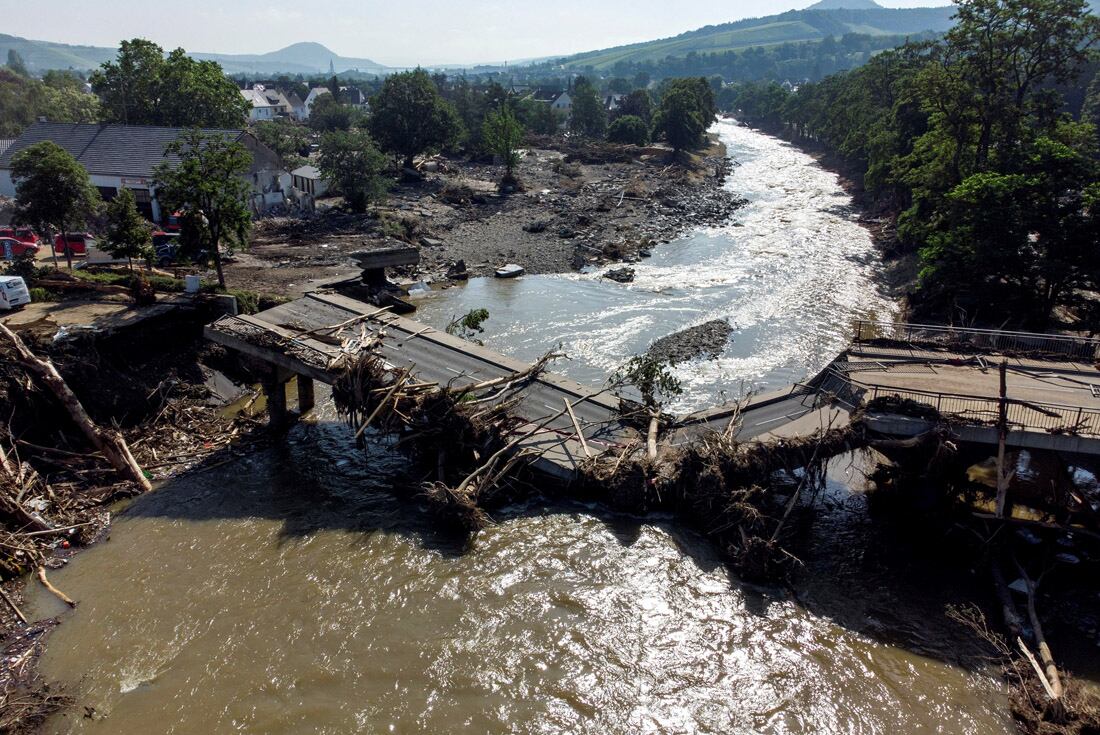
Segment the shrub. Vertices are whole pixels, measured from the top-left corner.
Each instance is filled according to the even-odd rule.
[[[649,133],[646,123],[639,117],[632,115],[626,115],[615,120],[611,125],[608,131],[608,138],[610,142],[643,146],[649,141]]]

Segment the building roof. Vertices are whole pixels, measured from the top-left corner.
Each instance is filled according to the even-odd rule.
[[[310,179],[319,180],[323,178],[321,172],[317,167],[308,164],[300,167],[291,172],[291,175],[303,178]]]
[[[178,156],[165,154],[166,147],[181,136],[187,129],[165,127],[45,122],[32,123],[0,156],[0,168],[10,168],[12,157],[20,151],[34,144],[49,140],[64,148],[93,175],[106,175],[143,178],[151,177],[156,166],[166,161],[173,165],[179,162]],[[232,140],[240,140],[246,133],[242,130],[203,129],[206,134],[221,134]]]
[[[242,97],[249,101],[253,108],[259,108],[274,107],[278,106],[278,102],[272,102],[263,91],[252,89],[239,90]]]
[[[296,93],[292,92],[285,96],[289,105],[293,108],[299,108],[303,106],[303,102]]]

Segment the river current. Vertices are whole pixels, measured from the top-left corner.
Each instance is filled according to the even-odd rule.
[[[969,597],[968,571],[923,561],[902,530],[872,519],[857,462],[835,459],[815,523],[804,528],[805,565],[792,589],[748,586],[728,573],[707,541],[660,517],[637,519],[578,504],[537,501],[505,509],[468,549],[434,533],[417,504],[390,491],[400,459],[379,445],[358,453],[329,403],[323,402],[316,421],[297,426],[285,442],[168,483],[116,517],[110,540],[81,554],[50,579],[81,604],[68,612],[35,585],[28,587],[30,613],[63,616],[41,663],[46,677],[62,682],[81,705],[50,722],[50,732],[207,735],[214,733],[1009,733],[1004,693],[994,676],[966,653],[965,636],[944,617],[944,604]],[[534,358],[559,343],[572,359],[555,368],[592,385],[657,337],[715,318],[729,318],[735,334],[720,360],[678,367],[686,388],[678,409],[701,408],[751,388],[778,388],[820,369],[846,343],[853,319],[893,316],[894,306],[877,292],[875,251],[836,178],[787,144],[725,121],[716,128],[738,164],[726,185],[750,201],[727,225],[698,231],[658,248],[627,286],[600,279],[599,273],[475,281],[425,298],[417,318],[437,325],[474,307],[489,308],[485,344],[517,357]]]

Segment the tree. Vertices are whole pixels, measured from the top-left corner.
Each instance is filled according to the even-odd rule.
[[[339,130],[347,131],[358,124],[360,115],[357,110],[348,105],[342,104],[331,94],[321,94],[312,104],[308,121],[309,127],[318,132],[329,132]]]
[[[86,227],[88,219],[94,214],[101,202],[98,192],[92,184],[86,170],[72,155],[52,141],[44,141],[27,147],[12,158],[11,173],[16,188],[15,221],[32,226],[41,233],[59,232],[63,243],[68,266],[72,270],[72,255],[66,236],[68,232]],[[56,249],[54,249],[54,264],[57,265]]]
[[[570,122],[570,128],[575,132],[586,137],[595,138],[601,138],[605,134],[607,123],[607,113],[597,89],[587,77],[581,76],[575,80],[572,96],[572,110]]]
[[[114,256],[127,258],[131,272],[133,269],[133,258],[149,259],[152,255],[152,235],[150,225],[137,210],[134,195],[128,188],[121,188],[115,198],[105,206],[107,224],[105,241],[102,248]]]
[[[559,114],[548,104],[527,97],[517,103],[517,116],[520,122],[531,132],[541,135],[553,135],[559,131],[562,120]]]
[[[701,143],[703,134],[707,127],[699,108],[698,99],[690,90],[677,88],[666,94],[663,98],[654,123],[654,131],[660,133],[676,152],[697,148]]]
[[[608,129],[608,140],[612,142],[639,146],[643,146],[648,142],[649,134],[648,127],[642,118],[632,115],[627,115],[616,119]]]
[[[190,214],[190,220],[196,229],[194,237],[214,262],[220,287],[225,287],[220,247],[224,243],[231,252],[235,246],[246,247],[251,221],[248,200],[251,186],[245,178],[252,164],[252,155],[245,147],[222,134],[206,134],[194,128],[184,133],[167,147],[166,153],[180,157],[177,166],[166,161],[153,172],[158,200],[167,211],[183,210]]]
[[[482,136],[487,148],[502,160],[506,167],[505,184],[514,182],[513,171],[519,160],[518,149],[522,142],[526,131],[507,105],[502,106],[488,113],[482,127]]]
[[[104,63],[91,77],[92,88],[102,99],[105,121],[135,125],[156,125],[174,127],[197,127],[226,128],[239,127],[247,115],[249,106],[234,83],[225,76],[220,65],[212,61],[200,61],[190,58],[183,49],[176,49],[165,58],[163,49],[153,42],[140,38],[122,42],[116,60]]]
[[[307,128],[291,120],[283,118],[270,121],[260,121],[253,124],[252,131],[260,142],[278,154],[284,167],[288,170],[292,170],[303,164],[303,155],[308,153],[309,145],[309,136]]]
[[[442,98],[426,71],[419,69],[414,71],[391,75],[385,81],[381,90],[371,101],[370,129],[373,137],[384,150],[403,156],[405,169],[413,169],[415,156],[424,152],[443,149],[455,141],[459,133],[459,124],[455,109]]]
[[[626,116],[635,116],[639,118],[648,126],[652,121],[653,110],[652,97],[645,89],[636,89],[628,94],[621,102],[619,106],[613,113],[613,118],[617,119]]]
[[[385,158],[377,149],[367,133],[363,131],[332,131],[324,134],[322,138],[319,167],[325,178],[331,181],[344,197],[352,212],[364,212],[370,202],[383,198],[387,185],[381,174],[386,162]]]
[[[24,77],[29,77],[30,75],[28,70],[22,57],[17,50],[13,48],[9,48],[7,55],[7,62],[6,66],[13,72],[18,75]]]

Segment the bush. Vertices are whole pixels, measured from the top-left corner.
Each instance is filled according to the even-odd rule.
[[[615,120],[611,125],[608,131],[608,138],[610,142],[640,146],[646,145],[649,140],[649,133],[646,123],[639,117],[632,115],[626,115]]]
[[[61,296],[55,292],[39,287],[33,287],[28,290],[33,302],[57,302],[61,301]]]
[[[5,264],[3,271],[4,275],[15,276],[22,277],[29,285],[42,276],[49,269],[37,267],[35,256],[29,253],[24,253]]]

